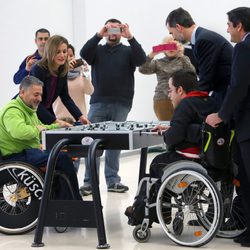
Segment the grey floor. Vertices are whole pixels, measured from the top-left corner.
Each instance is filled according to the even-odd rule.
[[[153,224],[151,239],[146,243],[139,243],[134,240],[132,234],[133,228],[127,224],[127,218],[124,214],[126,207],[132,204],[137,187],[139,160],[140,158],[139,154],[132,154],[134,155],[124,156],[121,159],[120,173],[123,183],[129,186],[129,192],[121,194],[107,192],[105,182],[103,176],[103,166],[101,166],[100,185],[101,196],[103,207],[103,213],[105,222],[107,241],[110,245],[111,249],[128,250],[150,250],[155,249],[159,250],[164,249],[185,249],[182,247],[178,246],[170,240],[167,237],[159,225]],[[55,232],[54,228],[46,228],[43,237],[44,247],[39,249],[49,250],[56,249],[62,250],[85,249],[96,249],[97,243],[97,233],[96,229],[82,228],[70,228],[64,233],[60,234]],[[0,233],[0,249],[3,250],[16,249],[20,250],[29,249],[35,249],[31,247],[34,236],[34,231],[27,234],[16,236],[7,236]],[[210,243],[200,248],[205,249],[214,249],[227,250],[234,249],[239,246],[230,239],[225,239],[215,238]],[[82,184],[82,178],[84,170],[84,166],[82,163],[79,173],[79,183]],[[152,153],[148,155],[148,164],[155,155]],[[91,197],[86,198],[91,200]]]

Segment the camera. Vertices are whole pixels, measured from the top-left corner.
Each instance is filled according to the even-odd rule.
[[[82,65],[84,65],[84,61],[80,58],[81,59],[76,59],[76,61],[73,65],[73,68],[76,68]]]
[[[108,28],[107,32],[109,33],[107,34],[121,34],[121,28],[117,27],[111,27],[113,28]]]
[[[152,46],[154,47],[152,48],[154,53],[164,51],[168,51],[177,50],[177,46],[176,43],[169,43],[165,44],[161,44],[156,46]]]

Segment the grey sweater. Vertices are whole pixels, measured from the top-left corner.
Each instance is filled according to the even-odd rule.
[[[168,89],[168,81],[171,75],[176,71],[182,69],[189,69],[193,71],[195,71],[194,67],[187,56],[180,57],[170,58],[166,56],[162,58],[158,59],[152,59],[147,56],[146,63],[139,67],[139,71],[143,74],[156,74],[157,78],[157,86],[156,84],[155,91],[154,100],[163,100],[168,99],[167,93]]]

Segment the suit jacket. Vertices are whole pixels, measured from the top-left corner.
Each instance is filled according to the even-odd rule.
[[[212,31],[200,27],[196,30],[195,37],[195,44],[193,48],[193,52],[198,66],[199,86],[202,91],[214,91],[214,96],[221,104],[225,95],[227,87],[230,83],[231,68],[233,47],[224,37]]]
[[[239,142],[250,139],[250,35],[248,35],[245,40],[237,44],[234,48],[233,54],[232,69],[231,83],[228,89],[222,106],[219,112],[219,117],[223,119],[223,121],[228,122],[234,117],[235,123],[236,137]]]
[[[52,105],[58,96],[60,97],[62,101],[65,106],[75,119],[76,121],[82,115],[81,111],[79,109],[71,98],[68,92],[67,77],[67,75],[63,77],[58,77],[57,79],[57,83],[55,92],[52,100],[52,104],[47,109],[45,106],[47,99],[51,90],[51,76],[48,70],[40,67],[41,66],[35,65],[31,70],[31,74],[39,79],[44,83],[42,100],[38,108],[37,113],[39,120],[40,120],[45,124],[49,124],[53,123],[56,119],[53,109]]]

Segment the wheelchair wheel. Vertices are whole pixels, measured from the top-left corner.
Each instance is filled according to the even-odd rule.
[[[63,233],[67,231],[68,227],[54,227],[55,231],[58,233]]]
[[[234,192],[235,192],[233,183],[225,181],[221,181],[219,184],[220,187],[219,187],[223,202],[224,210],[222,226],[221,227],[217,234],[218,237],[227,238],[234,238],[238,236],[243,233],[246,229],[245,220],[243,216],[241,204],[237,196],[235,198],[234,196]]]
[[[151,232],[149,228],[145,229],[146,230],[142,229],[142,225],[138,225],[134,228],[133,232],[133,236],[136,241],[140,243],[142,243],[146,242],[150,239],[151,235]]]
[[[0,164],[0,232],[6,234],[22,234],[33,230],[36,225],[40,203],[42,197],[43,185],[43,179],[41,174],[39,170],[35,168],[28,164],[19,162],[4,162]]]
[[[156,206],[158,219],[162,228],[170,239],[179,245],[185,246],[196,247],[204,245],[213,239],[221,225],[223,210],[221,196],[213,180],[206,174],[197,170],[188,169],[184,169],[171,174],[165,178],[160,187],[157,197]],[[168,219],[171,213],[172,220]],[[194,224],[189,222],[193,221],[197,222]],[[211,214],[211,207],[213,211]]]

